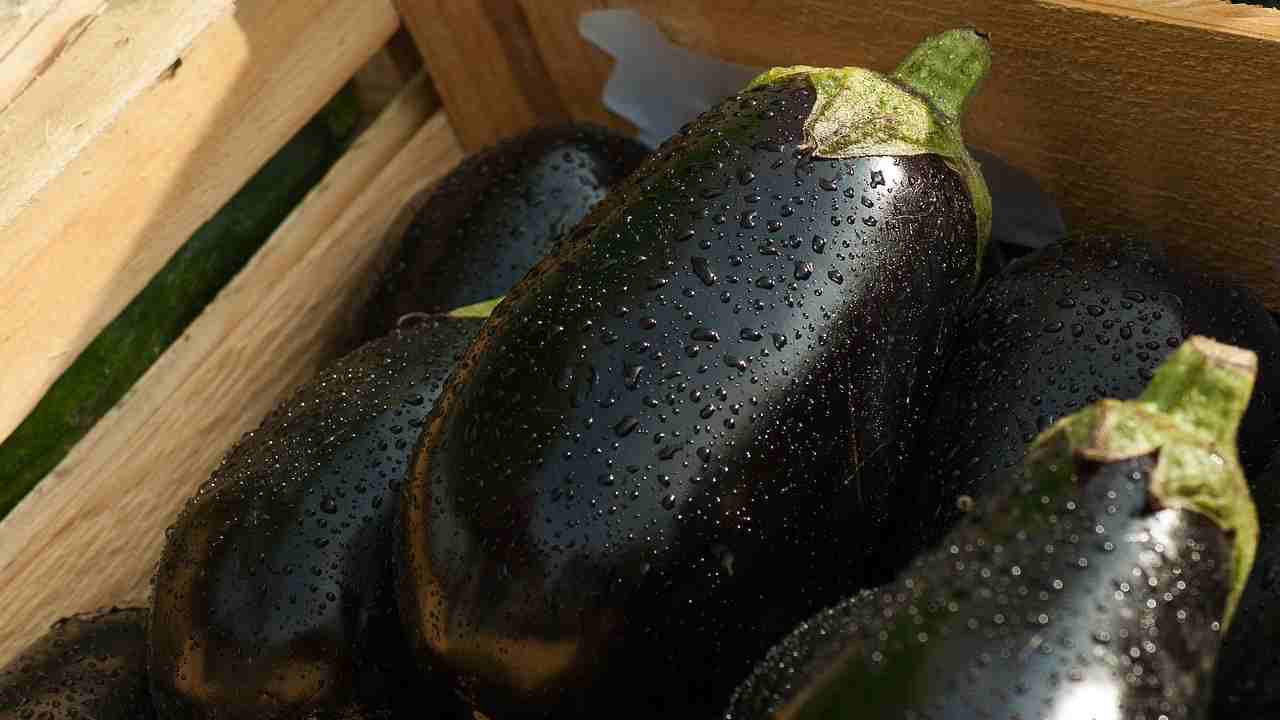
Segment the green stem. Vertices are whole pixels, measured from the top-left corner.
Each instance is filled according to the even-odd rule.
[[[951,120],[959,120],[969,97],[973,96],[991,67],[991,51],[985,36],[973,30],[951,30],[928,38],[918,45],[893,73],[895,78],[931,101],[935,107]]]
[[[1190,427],[1214,443],[1223,446],[1234,446],[1239,425],[1247,409],[1257,370],[1257,356],[1250,351],[1216,342],[1205,337],[1195,336],[1187,341],[1160,366],[1151,382],[1139,398],[1140,402],[1153,406],[1163,413]]]

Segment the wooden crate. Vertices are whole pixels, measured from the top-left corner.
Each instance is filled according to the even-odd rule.
[[[735,62],[761,66],[798,63],[889,68],[921,37],[950,27],[973,25],[990,33],[997,65],[968,117],[967,140],[1031,172],[1062,204],[1068,223],[1109,222],[1151,229],[1185,260],[1230,272],[1280,309],[1280,143],[1275,142],[1280,94],[1280,12],[1210,0],[914,0],[907,2],[808,0],[194,0],[173,3],[94,0],[26,0],[24,15],[0,15],[0,363],[0,438],[7,435],[76,356],[195,230],[343,84],[379,52],[404,53],[391,39],[403,22],[417,44],[444,105],[440,112],[421,74],[393,87],[392,101],[233,282],[39,487],[0,523],[0,665],[59,616],[103,605],[144,602],[165,527],[233,441],[330,356],[348,309],[362,293],[417,193],[473,150],[539,123],[572,118],[627,128],[599,100],[612,62],[577,34],[578,16],[592,9],[627,8],[651,17],[675,42]]]

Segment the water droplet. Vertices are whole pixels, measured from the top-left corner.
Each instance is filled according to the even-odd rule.
[[[775,286],[775,281],[767,275],[765,276],[760,276],[755,282],[755,286],[762,289],[773,289]]]
[[[740,330],[739,336],[742,340],[753,341],[758,341],[762,339],[762,333],[761,333],[753,328],[745,327]]]
[[[721,340],[718,332],[704,327],[697,327],[691,333],[692,339],[706,342],[717,343]]]
[[[633,390],[637,388],[641,377],[645,369],[644,365],[634,364],[626,364],[624,367],[624,382],[627,388]]]
[[[812,274],[814,270],[814,264],[810,262],[796,261],[794,271],[794,275],[795,279],[800,281],[807,280]]]
[[[787,345],[787,337],[781,333],[771,333],[771,339],[776,350],[781,350]]]
[[[748,185],[756,179],[756,176],[750,167],[742,167],[737,172],[737,179],[740,184],[744,185]]]
[[[635,430],[639,424],[639,419],[633,416],[625,416],[615,424],[614,429],[615,434],[619,437],[625,437]]]
[[[691,264],[693,271],[706,286],[710,286],[715,285],[718,281],[718,276],[712,271],[706,258],[698,256],[691,258]]]

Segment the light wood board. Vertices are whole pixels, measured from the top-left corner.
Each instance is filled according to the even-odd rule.
[[[518,0],[487,0],[483,2],[461,2],[457,0],[397,0],[397,5],[432,74],[432,78],[462,144],[470,153],[539,124],[567,120],[569,115],[546,69]]]
[[[207,218],[211,217],[387,40],[400,23],[389,0],[240,0],[234,13],[211,23],[181,53],[181,67],[172,66],[181,45],[147,22],[134,34],[111,23],[111,11],[98,18],[72,47],[0,117],[0,128],[12,122],[13,131],[0,131],[0,311],[0,439],[6,437],[79,353]],[[83,140],[76,99],[87,93],[89,107],[103,90],[88,79],[74,80],[80,52],[109,63],[90,49],[122,43],[120,53],[151,42],[176,50],[145,69],[143,91],[118,99],[126,104],[93,137]],[[137,1],[120,3],[120,8],[179,8],[201,4]],[[65,62],[71,77],[56,83]],[[46,154],[46,139],[62,150]],[[48,177],[33,192],[32,177]],[[14,177],[18,167],[31,170],[30,176]]]
[[[14,47],[14,65],[0,67],[1,85],[13,88],[0,120],[0,230],[10,226],[14,218],[89,144],[101,135],[143,93],[219,19],[226,19],[233,9],[233,0],[201,0],[181,3],[156,3],[144,2],[108,4],[101,12],[87,12],[64,30],[55,26],[51,34],[39,33]],[[30,251],[30,240],[7,238],[0,253],[0,267],[8,266]],[[84,5],[77,12],[91,11],[91,5]],[[31,28],[32,33],[42,29],[43,22]],[[65,23],[71,18],[57,17]]]
[[[16,2],[0,3],[0,113],[4,109],[76,43],[92,23],[96,21],[108,7],[108,0],[28,0]]]
[[[393,234],[387,231],[416,192],[460,162],[462,152],[443,113],[428,119],[430,99],[420,79],[411,84],[337,164],[247,266],[109,414],[103,418],[58,467],[0,523],[0,666],[60,616],[104,605],[145,602],[164,535],[182,505],[240,434],[253,428],[275,403],[330,359],[354,300],[364,294],[373,269],[385,259]]]

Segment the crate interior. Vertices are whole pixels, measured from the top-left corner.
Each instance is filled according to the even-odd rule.
[[[675,0],[507,0],[474,4],[440,0],[326,0],[316,3],[212,0],[181,4],[127,3],[99,15],[99,2],[63,0],[37,24],[0,25],[0,46],[11,51],[1,71],[0,214],[6,241],[0,249],[0,305],[23,310],[0,317],[0,435],[6,435],[83,348],[201,223],[346,81],[364,76],[368,117],[360,137],[237,277],[21,505],[0,522],[1,664],[57,617],[92,607],[143,602],[165,527],[234,440],[331,355],[342,339],[349,314],[420,192],[470,152],[536,124],[575,119],[631,129],[600,102],[613,60],[577,32],[583,12],[629,9],[653,20],[674,43],[726,60],[760,66],[803,63],[889,68],[920,37],[952,26],[975,25],[992,36],[996,67],[965,126],[968,140],[1028,171],[1060,201],[1069,225],[1107,224],[1146,229],[1187,262],[1229,272],[1280,310],[1280,207],[1270,196],[1280,182],[1280,151],[1271,140],[1280,88],[1280,12],[1223,2],[1162,0],[998,0],[981,4],[923,0],[904,7],[823,0],[682,2]],[[419,52],[427,69],[413,71]]]

